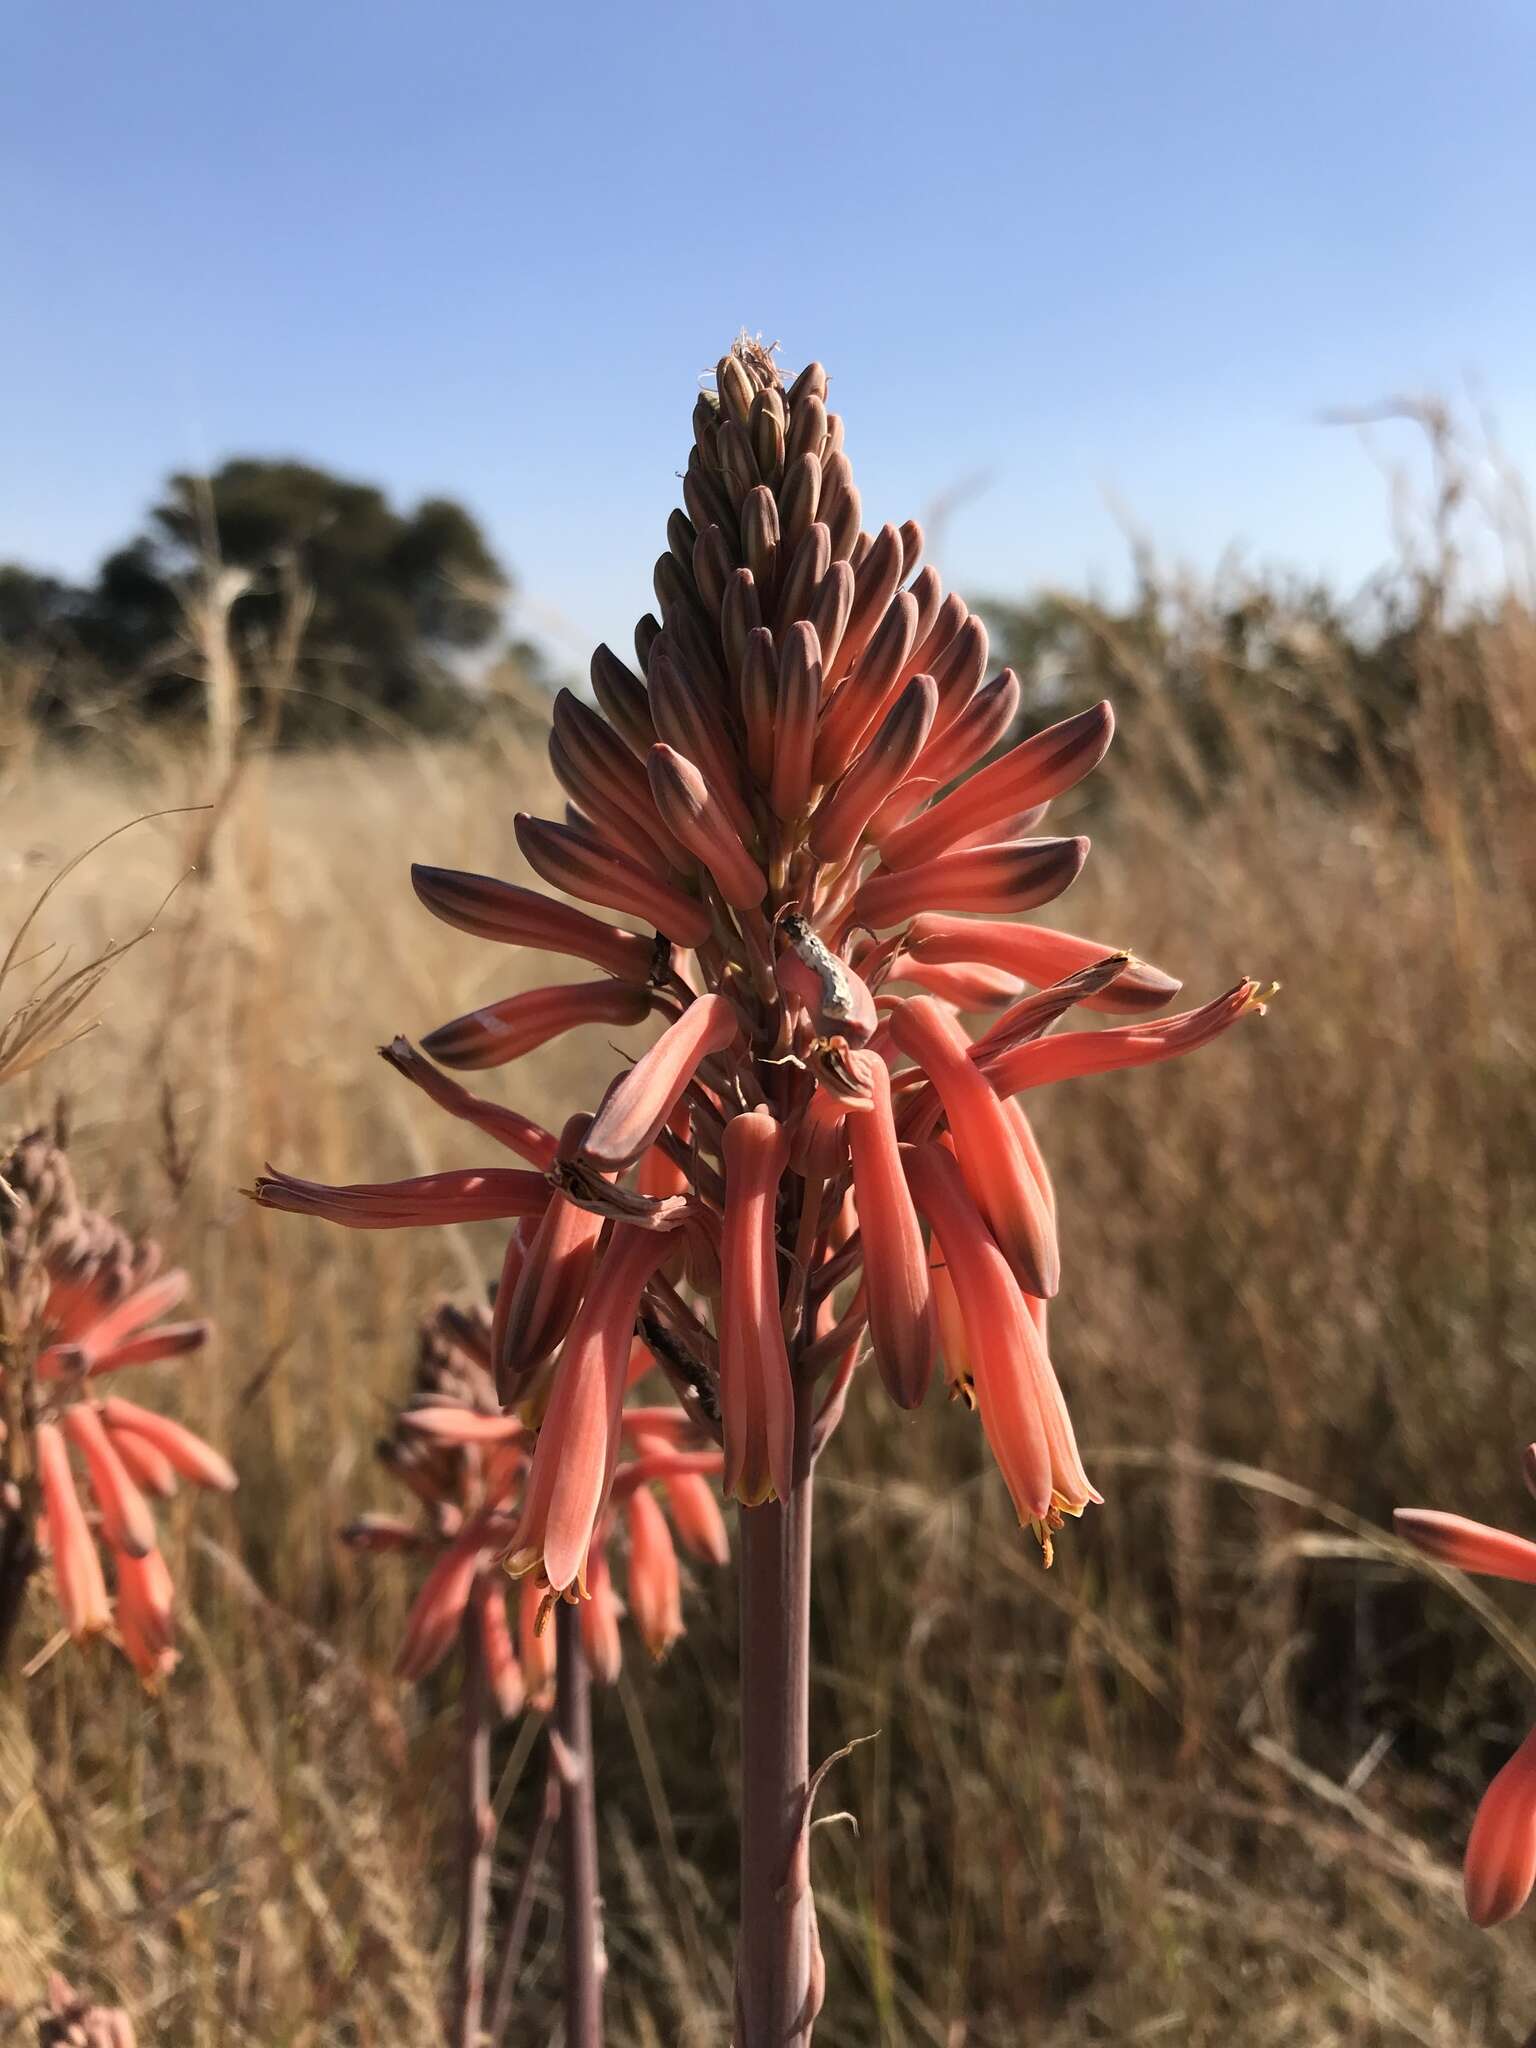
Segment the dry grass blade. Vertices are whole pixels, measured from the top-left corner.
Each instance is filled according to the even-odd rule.
[[[130,939],[113,943],[81,966],[67,971],[63,955],[46,970],[25,998],[0,1020],[0,1087],[34,1068],[46,1058],[94,1030],[98,1020],[79,1015],[110,968],[151,934],[178,882],[164,897],[151,921]],[[0,1001],[13,977],[46,958],[53,948],[47,944],[28,956],[21,949],[52,896],[66,879],[103,847],[136,826],[163,817],[199,811],[207,806],[179,806],[142,814],[109,831],[70,859],[48,882],[18,925],[0,965]]]

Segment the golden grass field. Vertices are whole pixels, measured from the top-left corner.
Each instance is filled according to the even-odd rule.
[[[966,1416],[939,1403],[904,1419],[866,1385],[821,1469],[812,1748],[875,1735],[837,1769],[834,1800],[858,1821],[817,1831],[816,1874],[829,1973],[826,2048],[1076,2048],[1090,2044],[1516,2047],[1536,2023],[1531,1921],[1483,1936],[1463,1922],[1457,1862],[1477,1791],[1530,1721],[1536,1616],[1415,1563],[1384,1534],[1394,1503],[1441,1505],[1516,1527],[1527,1513],[1517,1453],[1536,1428],[1536,1022],[1536,620],[1514,604],[1474,636],[1423,633],[1417,713],[1347,796],[1306,794],[1214,646],[1204,688],[1237,765],[1206,783],[1152,672],[1116,704],[1127,736],[1083,799],[1096,850],[1059,919],[1176,971],[1199,1002],[1249,972],[1284,983],[1274,1007],[1190,1061],[1066,1085],[1037,1108],[1061,1195],[1065,1275],[1053,1346],[1105,1506],[1068,1531],[1047,1576]],[[107,1648],[56,1654],[0,1703],[0,2003],[30,2004],[52,1962],[131,2009],[143,2040],[173,2048],[433,2048],[452,1932],[453,1698],[445,1685],[404,1695],[388,1675],[410,1573],[339,1549],[337,1525],[391,1495],[370,1446],[409,1373],[418,1314],[495,1271],[496,1231],[354,1235],[254,1208],[237,1193],[267,1159],[323,1180],[378,1179],[486,1156],[373,1054],[543,970],[434,923],[407,887],[411,857],[519,877],[511,814],[552,797],[534,746],[515,733],[477,748],[416,745],[250,760],[220,816],[210,856],[99,991],[100,1028],[11,1091],[8,1121],[42,1117],[65,1095],[82,1192],[163,1238],[218,1326],[215,1348],[156,1388],[239,1463],[239,1494],[176,1505],[166,1543],[187,1598],[182,1669],[154,1701]],[[734,1879],[734,1592],[725,1575],[696,1584],[685,1642],[656,1670],[630,1638],[623,1684],[597,1701],[612,2038],[624,2048],[724,2040]],[[59,863],[126,818],[209,796],[201,753],[151,744],[13,759],[4,792],[0,928],[9,931]],[[139,929],[186,865],[203,817],[146,822],[93,857],[47,907],[46,934],[79,957]],[[606,1049],[593,1031],[492,1078],[548,1124],[587,1101]],[[532,1722],[497,1740],[503,1901],[539,1794]],[[552,2040],[557,1908],[542,1897],[513,2041]],[[1455,738],[1472,703],[1497,736],[1497,756],[1469,765]],[[44,1648],[55,1622],[36,1588],[22,1658]]]

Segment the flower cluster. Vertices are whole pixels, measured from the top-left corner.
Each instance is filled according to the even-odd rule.
[[[1536,1885],[1536,1732],[1534,1728],[1489,1784],[1478,1807],[1464,1857],[1465,1908],[1473,1923],[1488,1928],[1514,1916],[1524,1907]],[[1511,1532],[1433,1509],[1398,1509],[1393,1519],[1398,1533],[1433,1561],[1473,1574],[1536,1585],[1536,1543]],[[1533,1443],[1524,1453],[1523,1468],[1528,1488],[1536,1494],[1536,1447]]]
[[[1252,980],[1194,1011],[1156,1020],[1180,984],[1120,948],[1015,921],[1068,888],[1088,853],[1086,838],[1041,832],[1046,810],[1104,758],[1114,722],[1104,703],[1016,740],[1021,684],[1010,669],[988,678],[987,628],[926,566],[916,523],[868,530],[824,371],[813,363],[786,388],[768,351],[741,342],[695,405],[693,447],[631,666],[605,646],[592,660],[592,703],[564,690],[554,704],[549,760],[570,801],[562,819],[516,817],[517,842],[537,878],[622,924],[522,885],[430,866],[412,871],[421,902],[463,932],[584,961],[600,978],[513,994],[384,1051],[389,1063],[448,1112],[505,1145],[524,1162],[337,1189],[273,1172],[254,1191],[261,1203],[365,1229],[494,1218],[514,1224],[489,1342],[498,1398],[532,1446],[526,1484],[502,1542],[512,1566],[558,1594],[592,1593],[594,1544],[619,1484],[632,1339],[645,1331],[690,1420],[722,1442],[726,1491],[748,1507],[790,1492],[835,1424],[866,1344],[894,1402],[921,1404],[941,1354],[952,1390],[972,1403],[1020,1514],[1042,1540],[1098,1497],[1083,1467],[1049,1352],[1046,1305],[1059,1286],[1055,1193],[1020,1096],[1047,1082],[1160,1060],[1204,1044],[1260,1003]],[[658,1039],[558,1135],[471,1092],[446,1073],[505,1065],[575,1025],[632,1026],[654,1016]],[[1072,1009],[1125,1018],[1106,1030],[1051,1030]],[[994,1012],[974,1038],[960,1017]]]
[[[548,1596],[532,1575],[522,1580],[514,1643],[501,1560],[517,1527],[520,1497],[527,1482],[533,1432],[500,1409],[492,1374],[492,1311],[444,1302],[421,1322],[413,1386],[392,1427],[376,1447],[381,1462],[416,1496],[422,1511],[415,1521],[377,1513],[358,1518],[343,1533],[344,1542],[363,1552],[406,1552],[430,1563],[408,1618],[396,1668],[401,1678],[417,1681],[441,1664],[468,1627],[473,1629],[482,1669],[502,1717],[512,1717],[526,1704],[546,1710],[552,1701],[556,1654],[554,1632],[546,1627]],[[621,1530],[626,1540],[628,1608],[647,1648],[659,1660],[682,1633],[682,1574],[673,1533],[691,1555],[715,1566],[729,1561],[728,1534],[711,1482],[722,1464],[674,1402],[644,1405],[638,1399],[622,1408],[623,1453],[586,1559],[581,1638],[595,1676],[613,1683],[621,1666],[620,1613],[609,1555]],[[637,1339],[632,1349],[627,1386],[634,1388],[655,1370],[650,1353]]]
[[[55,1971],[50,1978],[48,2007],[41,2020],[38,2035],[39,2048],[135,2048],[136,2036],[131,2022],[123,2009],[92,2004],[76,1993],[64,1977]]]
[[[161,1271],[159,1247],[133,1238],[111,1219],[81,1205],[65,1152],[46,1133],[26,1134],[0,1163],[0,1241],[8,1338],[0,1369],[9,1435],[30,1447],[29,1479],[41,1508],[41,1535],[64,1624],[76,1641],[111,1631],[147,1686],[156,1686],[175,1666],[173,1586],[158,1540],[149,1500],[173,1496],[181,1479],[226,1492],[237,1484],[230,1464],[184,1425],[111,1390],[123,1370],[192,1353],[206,1343],[207,1323],[162,1321],[184,1299],[189,1281],[182,1270]],[[109,1555],[116,1597],[110,1599],[98,1542]],[[22,1499],[17,1464],[6,1484]],[[82,1499],[77,1474],[83,1474],[90,1506]]]

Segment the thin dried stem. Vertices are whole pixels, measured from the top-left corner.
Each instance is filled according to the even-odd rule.
[[[485,1958],[495,1820],[490,1795],[490,1748],[491,1702],[476,1614],[472,1606],[462,1624],[461,1771],[461,1904],[450,2033],[454,2048],[482,2048],[485,1981]]]

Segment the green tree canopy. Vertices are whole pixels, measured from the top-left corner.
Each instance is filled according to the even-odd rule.
[[[149,713],[173,712],[195,703],[201,685],[198,652],[186,630],[186,601],[213,562],[245,572],[228,624],[249,679],[272,673],[272,659],[299,607],[305,615],[302,642],[287,685],[278,729],[287,735],[357,729],[359,712],[380,711],[409,723],[442,724],[462,697],[461,660],[489,646],[499,632],[510,583],[471,514],[450,499],[432,498],[402,512],[378,489],[298,461],[240,457],[226,461],[210,478],[173,474],[141,533],[105,559],[92,586],[77,589],[24,570],[0,567],[0,647],[23,648],[45,641],[60,655],[83,658],[107,686],[132,688]],[[70,689],[70,662],[61,659],[54,708],[61,709]]]

